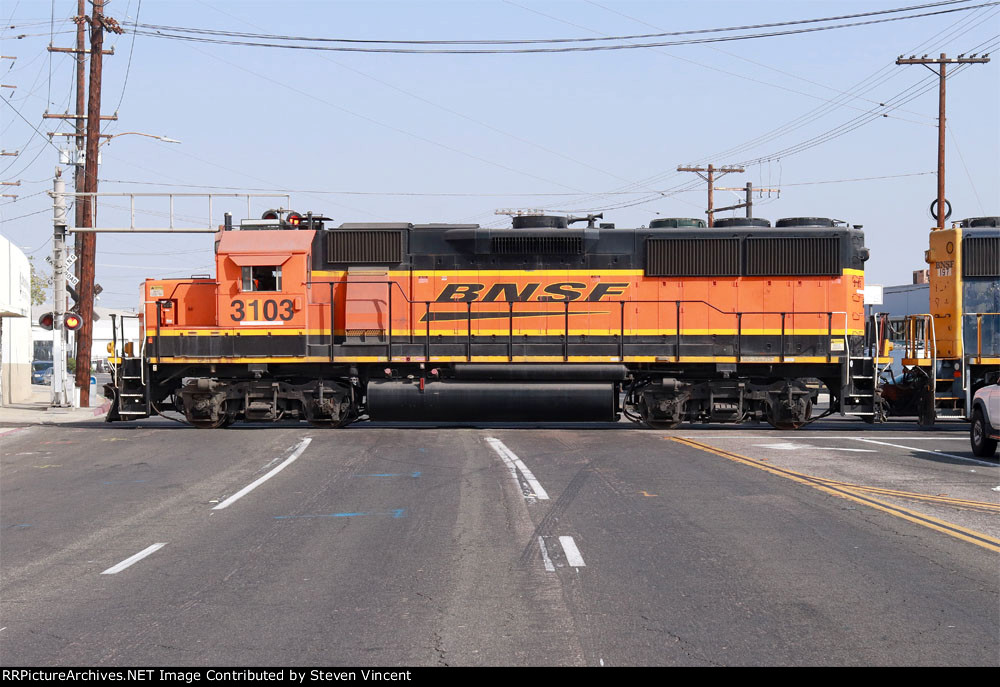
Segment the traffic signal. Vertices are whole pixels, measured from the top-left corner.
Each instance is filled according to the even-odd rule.
[[[273,209],[269,209],[263,213],[261,218],[264,220],[277,220],[281,218],[278,211]]]
[[[51,331],[54,326],[54,316],[52,312],[48,312],[43,314],[39,317],[38,323],[43,329]]]
[[[77,331],[82,325],[83,321],[81,317],[74,313],[67,313],[64,317],[64,328],[70,331]]]
[[[301,225],[303,218],[301,214],[293,211],[290,211],[287,216],[285,222],[292,227],[297,228]]]

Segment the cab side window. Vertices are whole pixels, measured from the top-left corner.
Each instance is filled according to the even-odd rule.
[[[244,266],[242,269],[242,291],[247,292],[272,292],[281,291],[281,266]]]

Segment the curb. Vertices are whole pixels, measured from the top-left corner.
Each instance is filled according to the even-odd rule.
[[[27,420],[23,426],[8,428],[0,427],[0,437],[10,436],[31,427],[38,426],[52,426],[70,423],[86,419],[86,415],[82,418],[60,422],[49,419],[35,420]],[[91,409],[90,417],[99,417],[107,414],[110,408],[111,404],[110,400],[105,399],[101,406]],[[78,409],[82,411],[86,409]]]

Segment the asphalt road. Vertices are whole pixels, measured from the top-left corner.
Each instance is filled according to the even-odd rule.
[[[0,428],[0,509],[0,661],[5,665],[993,665],[1000,663],[1000,468],[971,456],[964,423],[922,432],[902,422],[872,428],[857,422],[829,421],[793,433],[750,427],[648,431],[630,425],[434,427],[364,426],[329,431],[302,426],[238,426],[225,430],[195,430],[160,419],[133,424]]]

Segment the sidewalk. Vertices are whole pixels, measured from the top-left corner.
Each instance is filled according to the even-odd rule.
[[[93,408],[50,408],[51,394],[49,387],[33,385],[32,400],[0,407],[0,434],[4,433],[3,428],[12,426],[59,424],[104,419],[111,402],[102,397],[92,398]]]

